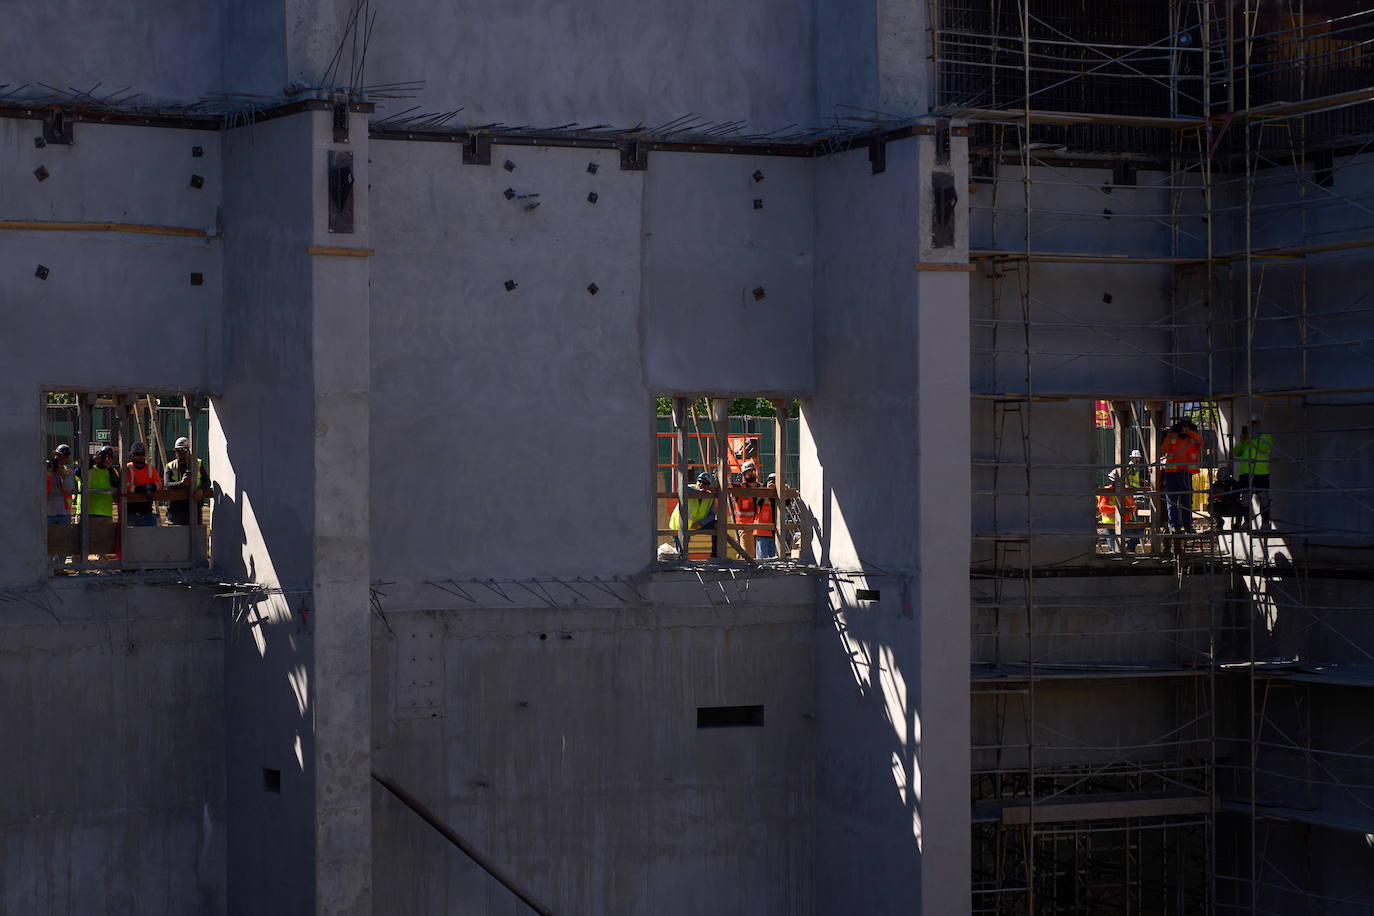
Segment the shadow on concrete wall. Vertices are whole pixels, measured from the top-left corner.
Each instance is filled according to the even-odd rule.
[[[876,570],[852,573],[834,572],[818,580],[815,656],[817,701],[816,912],[909,913],[921,907],[922,821],[921,721],[918,707],[920,632],[912,611],[910,576]],[[834,558],[851,552],[848,546],[831,543],[837,521],[841,524],[860,558],[875,546],[861,543],[852,519],[835,519],[836,497],[822,463],[817,462],[822,476],[812,520],[812,550],[820,567],[834,567]]]
[[[314,771],[311,614],[313,610],[308,576],[310,543],[307,527],[266,473],[261,482],[252,479],[264,443],[256,411],[226,412],[217,401],[214,415],[227,452],[221,470],[235,475],[232,497],[215,481],[214,548],[216,570],[227,578],[252,585],[234,588],[225,622],[225,725],[228,834],[229,913],[306,912],[314,908]],[[259,510],[250,493],[273,493],[278,496]]]

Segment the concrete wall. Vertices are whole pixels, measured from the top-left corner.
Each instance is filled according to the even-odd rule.
[[[695,393],[749,396],[807,394],[813,388],[812,307],[814,160],[775,157],[713,156],[685,153],[653,153],[644,193],[642,305],[646,316],[644,371],[646,382],[655,393]]]
[[[225,669],[230,874],[253,874],[253,880],[230,882],[229,912],[247,913],[279,908],[305,913],[314,905],[314,672],[313,631],[314,447],[312,267],[309,253],[316,210],[312,116],[307,112],[226,133],[226,259],[231,280],[226,291],[223,395],[212,403],[211,456],[220,492],[213,518],[215,564],[233,581],[253,581],[266,591],[236,598]],[[280,793],[264,788],[264,768],[280,772]]]
[[[502,3],[491,0],[454,7],[408,1],[381,9],[367,56],[366,79],[370,84],[419,79],[425,84],[414,100],[396,105],[395,111],[418,103],[422,110],[448,111],[462,106],[464,123],[552,126],[577,121],[586,126],[652,127],[692,113],[719,122],[745,119],[751,128],[767,130],[813,123],[813,16],[810,4],[796,0],[768,0],[743,6],[728,2],[631,4],[606,0],[578,4]]]
[[[925,138],[887,144],[887,171],[873,176],[867,154],[857,151],[828,157],[817,165],[816,395],[803,404],[802,492],[818,526],[808,549],[818,564],[838,570],[825,593],[816,650],[820,767],[817,774],[818,863],[817,902],[819,910],[956,912],[968,908],[967,736],[968,708],[962,689],[967,648],[967,504],[964,498],[968,419],[963,341],[967,276],[955,271],[916,272],[932,146]],[[860,598],[858,589],[878,591],[877,598]]]
[[[628,573],[651,560],[653,517],[651,482],[653,404],[643,383],[640,359],[640,241],[643,173],[620,171],[613,151],[496,149],[493,167],[462,166],[456,147],[441,144],[378,142],[372,147],[373,239],[371,357],[373,384],[371,435],[378,454],[371,471],[373,570],[380,579]],[[505,199],[505,188],[539,197]],[[499,167],[506,158],[517,165],[512,173]]]
[[[225,789],[222,674],[224,634],[220,603],[203,590],[132,583],[100,589],[60,580],[38,591],[5,594],[0,617],[0,676],[6,685],[6,702],[0,705],[0,728],[6,736],[3,775],[9,789],[0,810],[0,913],[77,913],[220,914],[225,912]]]
[[[813,763],[816,751],[812,664],[813,585],[811,576],[757,576],[749,583],[700,584],[694,575],[663,573],[609,586],[542,584],[528,590],[513,582],[459,585],[475,602],[422,585],[388,587],[374,631],[374,735],[377,765],[556,913],[686,913],[712,912],[807,914],[823,910],[813,901]],[[374,878],[378,897],[405,913],[520,913],[524,905],[380,788],[376,798]],[[697,729],[697,707],[763,704],[763,727]]]
[[[219,88],[224,3],[220,0],[167,0],[123,6],[80,0],[64,0],[12,11],[13,17],[7,27],[11,35],[28,37],[11,43],[0,69],[0,82],[14,88],[27,83],[35,93],[44,91],[39,83],[101,98],[128,86],[149,101],[192,101]]]
[[[26,584],[44,575],[41,396],[44,391],[205,391],[216,384],[213,342],[220,333],[219,299],[222,277],[221,242],[179,237],[104,232],[6,231],[0,259],[7,276],[8,345],[0,385],[0,428],[8,440],[33,448],[32,458],[0,484],[0,495],[19,510],[20,523],[0,529],[0,548],[9,558],[0,579],[5,584]],[[80,124],[74,145],[36,148],[31,140],[43,131],[40,121],[0,119],[0,143],[10,164],[0,177],[0,200],[4,200],[6,220],[112,222],[213,229],[218,202],[219,137],[214,133]],[[193,171],[208,177],[203,190],[189,187]],[[190,286],[191,272],[204,273],[205,286]],[[40,183],[32,173],[42,165],[50,176]],[[50,268],[46,281],[34,275],[39,264]],[[204,158],[191,158],[192,145],[202,146]],[[112,344],[118,334],[128,336],[128,345]]]
[[[1,662],[9,700],[0,716],[9,747],[0,894],[0,912],[224,912],[226,827],[221,610],[205,593],[122,581],[119,588],[47,578],[43,520],[43,391],[207,391],[218,383],[213,346],[221,332],[222,253],[219,241],[109,232],[7,231],[0,261],[8,275],[0,430],[21,457],[0,488],[12,520],[0,530]],[[0,119],[0,144],[9,167],[0,176],[7,220],[110,222],[213,229],[220,200],[220,138],[212,132],[79,124],[74,145],[34,147],[41,121]],[[57,29],[53,42],[74,41],[71,30]],[[207,179],[200,190],[189,187],[193,172]],[[190,273],[204,273],[205,286],[190,286]],[[33,275],[39,263],[50,268],[46,282]],[[165,65],[155,53],[139,59],[147,65]],[[99,61],[103,53],[91,47],[82,59]],[[41,165],[50,176],[40,183],[32,172]]]

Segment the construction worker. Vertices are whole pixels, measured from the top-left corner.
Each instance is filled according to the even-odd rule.
[[[131,448],[131,461],[126,464],[123,484],[125,492],[129,495],[126,502],[129,526],[144,527],[158,527],[158,519],[152,497],[155,492],[161,488],[162,481],[157,469],[146,462],[146,446],[141,442],[134,442]]]
[[[714,533],[716,520],[715,507],[715,489],[714,480],[709,473],[701,472],[697,479],[697,487],[687,487],[688,520],[687,525],[688,531],[705,530],[712,530],[712,557],[716,552],[716,537]],[[674,532],[674,543],[681,558],[687,558],[680,540],[681,525],[679,511],[681,506],[675,506],[670,517],[669,526]]]
[[[1117,504],[1121,506],[1123,524],[1134,521],[1135,513],[1134,496],[1124,495],[1117,485],[1123,481],[1122,469],[1118,466],[1111,469],[1107,476],[1107,484],[1097,490],[1097,509],[1099,520],[1098,534],[1106,537],[1106,546],[1109,553],[1117,553],[1116,528]],[[1123,534],[1122,540],[1126,553],[1134,552],[1138,542],[1138,538]]]
[[[86,499],[88,500],[87,511],[88,516],[112,520],[114,499],[113,492],[99,492],[108,491],[118,492],[120,483],[119,471],[114,464],[114,449],[109,446],[103,446],[93,459],[87,476]]]
[[[1228,467],[1223,467],[1218,470],[1216,478],[1209,488],[1209,513],[1217,530],[1227,530],[1225,519],[1241,519],[1245,513],[1243,489]]]
[[[1248,528],[1252,512],[1259,527],[1263,527],[1269,514],[1270,498],[1270,460],[1272,449],[1272,435],[1261,431],[1261,417],[1252,414],[1250,426],[1241,426],[1239,439],[1232,450],[1237,464],[1239,486],[1245,493],[1246,517],[1243,523]]]
[[[743,530],[752,535],[755,559],[773,558],[777,556],[773,530],[774,508],[772,499],[757,497],[740,497],[734,500],[736,521],[740,524],[760,523],[760,527]],[[742,486],[746,488],[760,488],[756,463],[751,460],[745,462],[742,467]],[[770,487],[775,479],[775,475],[769,475]]]
[[[1192,510],[1192,476],[1198,474],[1203,440],[1196,427],[1190,420],[1184,419],[1175,422],[1168,430],[1161,445],[1160,463],[1162,470],[1162,486],[1167,504],[1166,514],[1169,528],[1175,532],[1193,533]]]
[[[760,525],[755,530],[755,558],[760,559],[769,559],[778,557],[775,535],[776,500],[772,498],[762,498],[757,501],[754,521]],[[769,489],[776,489],[776,473],[769,473],[765,485]]]
[[[47,463],[46,493],[47,521],[48,525],[66,525],[71,523],[74,496],[77,489],[77,472],[74,466],[70,466],[71,448],[65,443],[57,446]]]
[[[208,487],[202,462],[190,454],[190,443],[186,437],[180,437],[174,442],[175,459],[168,463],[164,477],[167,490],[195,490]],[[176,526],[190,524],[190,507],[193,502],[198,514],[203,500],[191,499],[189,492],[186,499],[175,498],[168,502],[168,524]]]

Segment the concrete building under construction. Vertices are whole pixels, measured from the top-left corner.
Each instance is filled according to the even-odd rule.
[[[13,511],[0,533],[0,677],[5,685],[0,913],[700,914],[1370,913],[1374,908],[1374,603],[1374,286],[1362,278],[1374,248],[1374,11],[1350,0],[857,0],[443,5],[402,0],[157,0],[118,9],[83,1],[15,10],[0,76],[0,257],[8,332],[0,337],[0,427],[20,458],[0,489]],[[1186,426],[1197,444],[1180,460],[1171,444]]]

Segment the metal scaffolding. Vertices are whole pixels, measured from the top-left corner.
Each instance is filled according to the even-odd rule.
[[[1374,480],[1367,475],[1374,387],[1349,379],[1351,365],[1372,364],[1369,295],[1352,282],[1374,245],[1374,204],[1363,191],[1374,124],[1374,11],[1355,4],[1253,0],[1134,0],[1095,6],[1061,0],[939,0],[931,20],[940,112],[974,122],[971,213],[986,247],[973,246],[988,298],[973,320],[975,450],[973,606],[974,911],[979,913],[1292,912],[1287,897],[1316,912],[1330,905],[1374,906],[1374,892],[1325,894],[1317,871],[1269,851],[1272,832],[1328,828],[1374,832],[1374,749],[1362,734],[1338,746],[1339,722],[1313,722],[1312,709],[1334,708],[1328,690],[1374,687],[1374,634],[1358,615],[1369,603],[1340,590],[1371,575],[1367,550],[1374,546]],[[1120,432],[1109,457],[1073,452],[1040,431],[1088,421],[1093,401],[1106,401],[1151,458],[1169,412],[1183,403],[1210,405],[1216,416],[1209,465],[1230,464],[1229,444],[1251,411],[1283,415],[1271,461],[1286,483],[1249,529],[1222,521],[1195,535],[1162,532],[1158,482],[1117,497],[1116,537],[1128,536],[1120,499],[1139,502],[1141,555],[1108,554],[1064,506],[1089,505],[1094,476],[1125,461]],[[1109,291],[1091,317],[1064,307],[1044,288],[1129,274],[1166,290],[1168,314],[1143,320],[1115,312]],[[1133,365],[1141,382],[1092,384],[1098,366]],[[1129,724],[1101,727],[1114,714]]]

